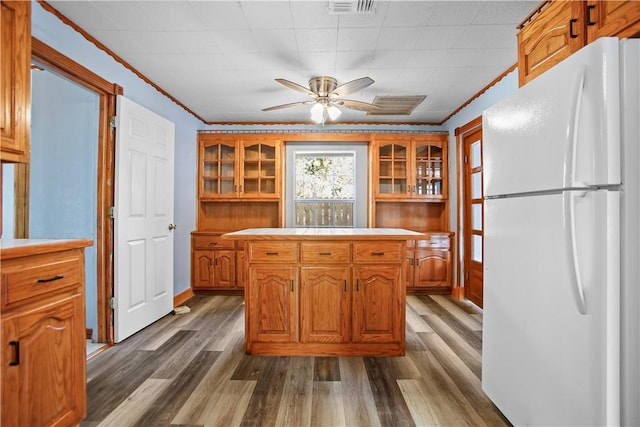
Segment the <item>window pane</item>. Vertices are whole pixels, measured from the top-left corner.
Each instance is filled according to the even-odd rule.
[[[340,152],[338,153],[300,153],[295,156],[295,202],[296,226],[303,227],[318,227],[353,226],[353,204],[355,200],[355,153]]]
[[[478,235],[473,235],[472,238],[472,258],[473,260],[478,262],[482,262],[482,251],[483,247],[482,242],[482,236]]]
[[[475,168],[481,166],[481,162],[480,141],[477,141],[471,144],[471,168]]]
[[[477,199],[482,198],[482,175],[481,171],[476,173],[471,174],[471,184],[472,188],[471,191],[471,195],[473,199]]]
[[[475,204],[472,204],[472,229],[474,230],[481,231],[482,229],[482,204],[477,203],[473,203]]]

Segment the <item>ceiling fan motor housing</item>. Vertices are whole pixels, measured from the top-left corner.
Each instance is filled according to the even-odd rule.
[[[309,87],[311,91],[315,93],[320,97],[327,97],[336,89],[337,85],[337,81],[335,78],[327,76],[317,76],[319,77],[314,77],[309,80]]]

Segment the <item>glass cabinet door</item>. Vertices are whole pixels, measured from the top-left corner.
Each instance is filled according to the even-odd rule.
[[[408,195],[410,190],[409,187],[408,164],[409,160],[408,156],[409,152],[406,143],[399,143],[380,143],[378,150],[378,174],[377,193],[381,196],[388,195],[393,196]]]
[[[413,184],[412,193],[414,197],[434,197],[439,198],[443,196],[443,179],[445,175],[443,155],[443,149],[440,145],[428,144],[417,144],[414,148],[415,174],[415,180]]]
[[[203,151],[201,157],[202,161],[201,168],[202,177],[201,186],[201,197],[228,197],[234,195],[237,191],[235,182],[236,158],[236,143],[219,143],[217,144],[209,144],[201,146]]]
[[[278,167],[279,147],[277,143],[258,142],[256,143],[245,142],[243,146],[242,186],[240,192],[242,197],[261,197],[276,196],[279,194],[277,174]]]

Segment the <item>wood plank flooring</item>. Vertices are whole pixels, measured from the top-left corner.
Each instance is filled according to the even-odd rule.
[[[82,426],[425,426],[506,426],[510,425],[481,390],[481,312],[474,307],[445,296],[407,296],[407,351],[405,357],[286,357],[252,356],[244,354],[244,298],[237,296],[197,296],[188,302],[192,313],[167,316],[118,345],[105,350],[88,361],[88,414]]]

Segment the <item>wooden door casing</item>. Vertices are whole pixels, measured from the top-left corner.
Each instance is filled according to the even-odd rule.
[[[481,308],[483,304],[483,268],[482,259],[474,260],[474,249],[473,242],[474,238],[483,239],[484,219],[484,207],[482,195],[482,181],[480,183],[480,194],[472,195],[472,174],[480,174],[482,180],[482,127],[481,123],[462,136],[463,154],[463,197],[464,225],[463,233],[464,249],[464,275],[463,279],[466,297]],[[482,219],[479,229],[473,227],[473,215],[472,210],[474,205],[480,207]],[[472,149],[475,144],[479,144],[479,166],[472,165]]]
[[[351,272],[349,267],[301,267],[300,271],[301,281],[301,311],[300,315],[301,331],[301,342],[306,343],[316,342],[321,343],[341,343],[348,342],[350,338],[351,312],[350,306],[351,284]]]

